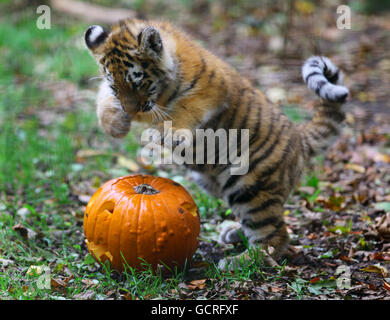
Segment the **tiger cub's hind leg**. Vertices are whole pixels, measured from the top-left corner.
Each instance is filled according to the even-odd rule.
[[[234,231],[238,234],[241,230],[248,240],[249,249],[237,256],[229,257],[221,260],[219,264],[219,269],[232,268],[237,267],[242,259],[249,260],[253,258],[249,251],[252,249],[260,250],[264,257],[264,262],[269,265],[277,265],[275,259],[281,258],[285,252],[289,242],[289,236],[283,218],[283,207],[280,201],[274,201],[268,200],[256,204],[256,206],[250,207],[246,206],[241,208],[237,206],[233,207],[238,211],[243,210],[241,217],[241,228],[236,227]],[[220,239],[226,239],[228,235],[234,239],[236,235],[231,234],[232,230],[227,230],[224,235],[222,231]]]
[[[250,209],[247,214],[242,217],[242,228],[248,239],[249,244],[252,245],[260,244],[267,248],[272,257],[276,259],[282,257],[289,243],[289,237],[283,217],[283,205],[280,203],[275,203],[267,209],[263,209],[263,208],[267,202],[263,202],[257,207]]]

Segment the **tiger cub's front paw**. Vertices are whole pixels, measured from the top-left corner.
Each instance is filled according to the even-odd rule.
[[[121,138],[126,136],[130,129],[131,118],[127,113],[121,110],[112,108],[113,109],[105,109],[102,113],[99,119],[100,124],[105,132],[115,138]]]

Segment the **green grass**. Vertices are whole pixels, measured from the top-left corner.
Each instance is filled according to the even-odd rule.
[[[9,21],[2,21],[0,24],[2,31],[0,35],[1,56],[2,60],[8,62],[0,65],[0,72],[3,82],[9,83],[15,80],[15,76],[43,78],[47,80],[51,78],[56,78],[69,80],[81,84],[88,80],[91,76],[97,72],[97,68],[96,64],[84,47],[82,35],[87,26],[86,24],[74,24],[70,27],[65,28],[59,25],[53,24],[51,29],[45,29],[41,30],[36,27],[36,21],[29,16],[23,18],[16,24]]]

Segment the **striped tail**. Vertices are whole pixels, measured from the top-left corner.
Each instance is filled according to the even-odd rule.
[[[342,110],[342,105],[346,100],[349,94],[349,90],[342,85],[342,73],[328,58],[320,56],[314,56],[306,60],[302,68],[302,76],[309,89],[313,90],[322,100],[321,105],[317,108],[312,121],[301,126],[301,132],[305,156],[309,158],[320,152],[323,152],[331,143],[331,138],[337,136],[340,130],[340,126],[346,115]]]

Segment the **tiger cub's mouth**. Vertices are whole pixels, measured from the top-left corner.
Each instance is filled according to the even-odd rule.
[[[162,121],[168,120],[172,120],[172,118],[169,113],[164,110],[164,107],[161,106],[152,100],[148,100],[144,103],[139,105],[138,109],[141,114],[150,115],[151,119],[154,124],[164,122]]]

